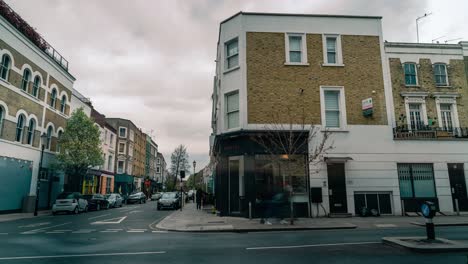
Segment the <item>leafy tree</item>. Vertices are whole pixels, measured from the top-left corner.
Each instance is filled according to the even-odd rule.
[[[57,157],[59,167],[64,171],[68,178],[67,190],[72,191],[80,191],[80,186],[82,182],[83,178],[86,174],[88,169],[97,166],[102,165],[104,161],[102,157],[102,152],[100,146],[100,133],[99,128],[95,126],[94,121],[85,114],[82,108],[77,109],[79,110],[74,111],[68,120],[67,125],[59,141],[60,147],[60,152]]]
[[[173,177],[174,186],[176,186],[176,182],[177,178],[180,174],[180,171],[184,171],[188,174],[190,170],[189,158],[186,147],[183,145],[179,145],[174,151],[171,155],[171,165],[170,169],[173,176]]]

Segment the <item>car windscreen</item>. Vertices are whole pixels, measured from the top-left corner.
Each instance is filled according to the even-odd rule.
[[[162,196],[163,199],[172,199],[176,197],[176,194],[174,193],[164,193]]]
[[[72,193],[62,193],[58,195],[57,199],[74,199],[74,194]]]

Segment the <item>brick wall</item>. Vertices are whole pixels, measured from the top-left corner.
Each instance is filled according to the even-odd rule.
[[[12,116],[16,116],[17,112],[21,109],[25,110],[29,114],[34,114],[39,120],[37,126],[42,126],[42,118],[43,108],[37,101],[36,103],[34,99],[30,99],[26,97],[19,95],[13,91],[0,85],[0,100],[6,103],[8,107],[9,115]]]
[[[395,110],[395,117],[398,125],[407,125],[404,98],[399,94],[402,92],[440,92],[459,93],[460,97],[456,99],[459,118],[460,127],[468,127],[468,93],[467,76],[465,70],[465,65],[463,60],[450,60],[447,70],[450,87],[436,87],[432,64],[439,61],[432,61],[429,59],[420,59],[418,63],[419,65],[417,70],[418,74],[418,87],[406,87],[404,79],[403,62],[398,58],[389,58],[390,68]],[[436,121],[435,123],[438,127],[437,112],[435,98],[430,96],[426,98],[426,106],[428,119],[432,119]]]
[[[320,101],[320,86],[344,86],[346,99],[347,123],[353,125],[387,125],[385,105],[383,78],[379,37],[375,36],[361,36],[341,35],[344,67],[322,67],[323,60],[322,34],[307,34],[307,54],[309,66],[293,66],[285,65],[285,33],[265,33],[247,32],[247,91],[248,123],[257,124],[277,122],[284,123],[301,123],[303,117],[306,123],[321,124]],[[370,119],[362,116],[362,100],[370,97],[374,99],[374,115]],[[284,110],[289,108],[290,114]],[[299,89],[303,89],[302,96]]]

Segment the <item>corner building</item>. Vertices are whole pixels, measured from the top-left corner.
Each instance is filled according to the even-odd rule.
[[[247,216],[248,204],[254,205],[257,197],[267,197],[271,193],[284,191],[285,186],[291,186],[293,190],[292,198],[295,215],[301,217],[320,215],[354,214],[356,196],[371,194],[381,201],[381,212],[389,214],[399,213],[399,194],[397,178],[390,175],[391,170],[379,163],[379,149],[370,144],[386,135],[391,139],[391,129],[385,94],[386,88],[386,67],[380,17],[246,13],[241,12],[220,23],[215,82],[213,95],[212,138],[212,153],[216,156],[215,185],[217,208],[224,215],[238,215]],[[271,156],[252,139],[252,135],[266,133],[265,128],[272,124],[291,124],[298,130],[304,122],[331,132],[334,149],[326,154],[318,163],[309,161],[308,156],[320,138],[310,141],[292,157],[292,177],[288,177],[286,170],[273,162]],[[311,187],[313,192],[322,199],[311,200]],[[367,112],[363,111],[363,101],[370,102],[366,106]],[[301,140],[309,141],[307,133]],[[279,156],[287,154],[278,152]]]

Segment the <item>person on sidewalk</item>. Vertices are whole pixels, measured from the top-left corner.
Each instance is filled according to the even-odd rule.
[[[201,210],[201,202],[203,197],[203,193],[201,189],[199,187],[196,191],[196,204],[197,210]]]

